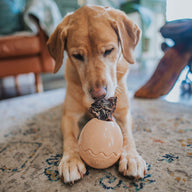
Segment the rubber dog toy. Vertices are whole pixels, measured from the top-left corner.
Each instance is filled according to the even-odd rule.
[[[123,137],[120,128],[114,120],[112,120],[112,114],[116,107],[116,102],[117,98],[113,97],[107,100],[103,98],[103,99],[98,100],[94,103],[92,105],[89,110],[95,118],[91,119],[84,127],[81,133],[78,141],[79,151],[81,157],[88,166],[98,169],[102,169],[107,168],[111,166],[118,160],[120,156],[122,151],[123,141]]]

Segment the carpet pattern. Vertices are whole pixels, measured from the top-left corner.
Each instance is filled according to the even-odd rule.
[[[124,177],[118,173],[118,164],[103,170],[98,170],[87,167],[87,172],[83,179],[77,182],[73,185],[63,184],[60,179],[57,168],[62,155],[62,137],[60,127],[60,122],[62,111],[62,103],[66,92],[62,89],[59,90],[7,100],[0,102],[0,192],[16,192],[25,191],[29,192],[46,191],[107,191],[143,191],[147,192],[152,191],[174,191],[192,191],[192,120],[191,116],[192,108],[183,105],[168,103],[161,100],[140,100],[132,99],[132,111],[134,123],[134,135],[138,151],[147,162],[147,174],[144,179],[137,181]]]

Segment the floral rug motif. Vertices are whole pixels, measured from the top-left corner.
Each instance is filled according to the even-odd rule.
[[[184,191],[188,192],[192,191],[192,117],[191,119],[192,109],[184,105],[168,103],[162,100],[153,100],[131,99],[133,119],[134,123],[134,135],[138,151],[147,162],[147,174],[145,178],[137,181],[123,176],[118,172],[118,163],[107,169],[101,170],[93,169],[87,166],[87,171],[83,179],[72,185],[62,183],[59,176],[58,169],[58,165],[62,155],[62,137],[60,127],[60,121],[62,113],[62,104],[65,94],[65,89],[61,89],[34,95],[7,100],[0,102],[0,115],[1,119],[0,130],[0,191],[5,192],[16,192],[25,191],[29,192],[46,191],[78,191],[129,191],[133,192],[166,191]]]

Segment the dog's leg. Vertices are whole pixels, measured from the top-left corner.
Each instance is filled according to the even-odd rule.
[[[67,183],[71,182],[72,183],[77,180],[81,179],[86,172],[86,169],[84,164],[81,159],[79,154],[77,140],[77,135],[73,132],[78,129],[78,124],[75,113],[72,115],[64,115],[62,119],[62,126],[61,124],[63,135],[63,156],[59,165],[59,172],[61,177],[63,177],[64,182]]]
[[[121,93],[117,94],[118,98],[117,107],[116,111],[114,115],[119,126],[120,126],[123,136],[123,150],[120,158],[119,165],[119,171],[123,173],[123,175],[128,176],[132,176],[136,178],[142,178],[145,176],[146,172],[146,164],[142,157],[139,155],[136,149],[135,143],[132,132],[132,120],[129,106],[128,97],[128,93],[125,86],[121,85],[122,90]]]
[[[72,101],[68,102],[67,99],[64,105],[64,111],[61,123],[61,127],[63,135],[63,156],[59,165],[59,172],[65,183],[70,183],[68,182],[74,183],[74,181],[81,179],[86,172],[86,169],[84,164],[81,159],[79,154],[78,147],[77,139],[79,132],[78,122],[82,114],[83,114],[78,105],[76,101]],[[70,105],[75,105],[74,109],[70,110],[73,107],[68,105],[70,102]]]

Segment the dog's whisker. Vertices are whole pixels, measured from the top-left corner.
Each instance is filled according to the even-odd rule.
[[[118,86],[116,89],[116,90],[120,92],[123,91],[123,88],[122,88]]]
[[[125,72],[117,71],[115,72],[123,74]]]
[[[116,92],[117,96],[121,94],[121,90],[117,89],[116,88]]]
[[[124,88],[118,85],[117,87],[120,89],[122,89]]]
[[[121,91],[117,86],[116,91]]]

